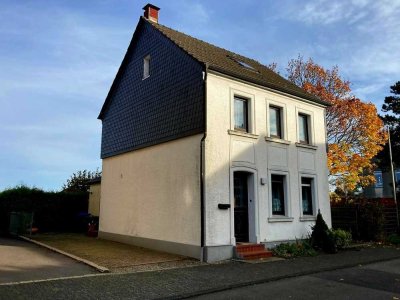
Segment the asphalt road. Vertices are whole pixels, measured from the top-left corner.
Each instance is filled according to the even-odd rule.
[[[400,259],[388,261],[369,265],[318,273],[311,275],[285,279],[266,283],[237,288],[215,293],[203,295],[194,299],[336,299],[400,299]]]
[[[73,276],[79,276],[89,274],[99,273],[92,268],[67,257],[31,243],[16,239],[0,238],[0,284],[15,282],[37,280]]]

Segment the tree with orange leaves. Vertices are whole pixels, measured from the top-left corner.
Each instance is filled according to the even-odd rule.
[[[292,59],[288,64],[287,70],[288,79],[308,92],[331,104],[327,109],[326,116],[328,151],[328,165],[332,181],[338,188],[346,192],[354,190],[358,185],[365,186],[369,185],[375,181],[372,171],[374,167],[372,159],[383,147],[387,140],[387,136],[383,129],[383,123],[377,113],[375,105],[369,102],[365,103],[351,94],[350,83],[351,82],[341,79],[337,65],[331,69],[325,69],[317,64],[311,59],[304,61],[300,55],[297,59]]]

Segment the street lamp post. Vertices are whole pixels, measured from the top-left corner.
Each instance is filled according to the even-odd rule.
[[[394,169],[393,165],[392,152],[391,142],[390,135],[390,131],[389,127],[387,127],[388,135],[388,143],[389,149],[390,163],[392,179],[393,187],[393,192],[394,200],[396,207],[397,226],[397,228],[398,232],[400,228],[399,223],[399,216],[397,200],[396,189],[396,185]]]

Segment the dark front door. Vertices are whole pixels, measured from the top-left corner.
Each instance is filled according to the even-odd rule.
[[[248,212],[248,188],[247,184],[248,174],[244,172],[234,172],[234,222],[235,234],[236,242],[249,242],[249,235]]]

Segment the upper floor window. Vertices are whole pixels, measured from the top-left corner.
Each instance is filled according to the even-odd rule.
[[[248,119],[248,100],[243,98],[235,97],[234,100],[234,129],[246,132],[249,132]]]
[[[313,215],[313,185],[314,178],[302,177],[301,180],[301,187],[302,201],[303,215]]]
[[[282,108],[275,106],[269,106],[269,127],[270,125],[269,132],[271,137],[275,137],[281,139],[283,138],[282,129]]]
[[[150,55],[148,55],[144,58],[143,69],[143,79],[145,79],[150,76]]]
[[[305,114],[300,113],[298,116],[299,132],[299,142],[302,143],[306,144],[310,144],[309,131],[309,116]]]

